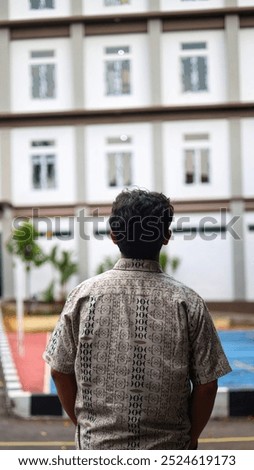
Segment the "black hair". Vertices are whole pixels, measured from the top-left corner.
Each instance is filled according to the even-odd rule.
[[[157,256],[162,246],[164,239],[169,237],[168,232],[174,213],[174,209],[169,199],[164,194],[156,192],[151,192],[139,189],[129,190],[125,189],[118,195],[113,203],[109,223],[117,244],[121,252],[125,257],[134,258],[152,259]]]

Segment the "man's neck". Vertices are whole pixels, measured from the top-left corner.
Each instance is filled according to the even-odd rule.
[[[159,262],[159,252],[158,255],[157,255],[154,257],[145,258],[145,259],[153,261]],[[121,258],[123,259],[127,259],[131,258],[128,256],[124,256],[126,255],[121,254]],[[142,258],[136,258],[139,259],[144,259]]]

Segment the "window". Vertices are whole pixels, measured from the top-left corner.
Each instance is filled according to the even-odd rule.
[[[32,153],[31,157],[32,161],[32,185],[33,189],[54,189],[56,186],[56,158],[54,146],[55,146],[55,141],[33,141],[31,144],[32,149]]]
[[[32,96],[33,99],[48,99],[56,97],[56,71],[55,56],[55,52],[51,50],[42,50],[38,51],[32,51],[30,54],[31,64]]]
[[[209,134],[186,134],[184,137],[184,176],[185,184],[202,184],[210,182],[209,165],[210,152],[209,145]]]
[[[130,4],[130,0],[104,0],[104,5],[107,6],[116,6],[121,5]]]
[[[35,9],[33,10],[42,9],[53,9],[55,8],[55,4],[54,0],[30,0],[30,9]]]
[[[181,64],[182,86],[182,92],[197,92],[208,91],[208,81],[207,50],[207,46],[206,42],[199,42],[195,43],[181,43]]]
[[[124,135],[119,136],[121,137],[111,137],[107,139],[107,155],[108,177],[108,185],[112,187],[119,186],[127,186],[132,184],[131,171],[131,167],[132,153],[130,143],[131,145],[131,137]]]
[[[115,95],[113,96],[130,94],[131,90],[130,81],[130,60],[129,56],[130,52],[130,48],[126,46],[124,47],[106,47],[105,52],[107,58],[105,63],[106,71],[106,94],[109,95]]]

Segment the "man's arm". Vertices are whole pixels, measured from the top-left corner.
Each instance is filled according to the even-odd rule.
[[[213,408],[218,386],[217,384],[217,380],[205,384],[201,384],[194,386],[193,391],[191,397],[191,411],[190,415],[191,423],[191,438],[190,449],[195,449],[197,446],[198,439],[202,431],[206,425],[211,415]]]
[[[51,375],[56,386],[57,392],[61,403],[64,409],[74,424],[77,425],[77,420],[75,414],[75,403],[77,391],[77,385],[76,381],[75,374],[65,374],[57,371],[51,368]]]

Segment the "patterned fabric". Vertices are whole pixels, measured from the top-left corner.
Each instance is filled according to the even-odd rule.
[[[113,269],[83,282],[72,291],[67,300],[61,316],[43,357],[53,369],[63,373],[75,373],[78,385],[75,411],[78,420],[76,446],[82,449],[183,449],[188,448],[190,438],[189,403],[191,384],[206,384],[231,371],[204,301],[195,292],[164,273],[157,261],[120,259]]]

